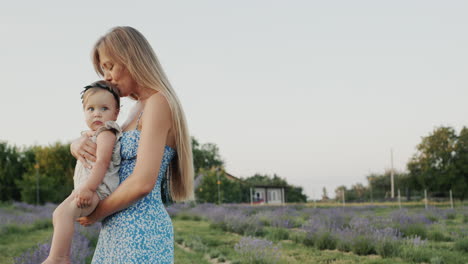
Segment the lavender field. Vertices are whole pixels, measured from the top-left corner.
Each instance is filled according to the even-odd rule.
[[[422,208],[400,209],[383,205],[373,206],[322,208],[312,208],[302,205],[278,206],[272,207],[264,206],[196,204],[176,204],[167,209],[174,221],[176,263],[451,263],[468,263],[468,207],[460,207],[455,209],[439,208]],[[50,204],[36,206],[20,203],[12,203],[0,207],[0,263],[40,263],[48,253],[52,232],[51,215],[56,205]],[[100,226],[96,225],[88,229],[77,226],[72,249],[72,263],[90,263]]]

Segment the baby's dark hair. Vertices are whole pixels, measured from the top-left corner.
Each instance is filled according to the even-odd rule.
[[[111,93],[116,101],[116,105],[117,109],[120,109],[120,93],[118,89],[112,84],[111,83],[104,80],[99,80],[89,85],[84,87],[84,89],[81,93],[82,104],[84,105],[86,98],[87,98],[86,93],[90,90],[98,89],[105,90]]]

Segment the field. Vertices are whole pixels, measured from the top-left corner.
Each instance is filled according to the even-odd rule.
[[[268,206],[193,204],[179,204],[169,207],[168,211],[173,219],[175,234],[175,263],[324,263],[434,263],[463,264],[468,263],[468,208],[460,205],[452,209],[432,205],[427,209],[418,205],[406,205],[401,209],[390,204],[356,205],[348,205],[344,207],[324,207],[314,208],[308,205]],[[51,215],[56,205],[50,204],[36,206],[20,203],[13,203],[0,205],[0,263],[40,263],[48,253],[52,232]],[[77,226],[72,249],[72,263],[90,263],[100,225],[87,228]]]

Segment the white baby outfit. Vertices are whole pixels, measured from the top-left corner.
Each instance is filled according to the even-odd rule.
[[[96,142],[97,136],[103,131],[110,130],[116,134],[116,139],[109,167],[104,177],[102,183],[98,187],[96,191],[98,196],[101,201],[108,196],[116,189],[119,184],[119,176],[118,174],[120,166],[121,159],[120,152],[121,145],[119,140],[122,134],[121,128],[116,122],[112,121],[108,121],[100,128],[99,128],[91,138],[92,142]],[[87,181],[90,175],[91,169],[84,167],[81,161],[77,160],[73,180],[74,178],[74,188],[76,189]],[[94,162],[88,161],[90,164],[94,165]]]

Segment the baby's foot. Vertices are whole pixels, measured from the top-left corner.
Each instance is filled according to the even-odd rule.
[[[69,257],[50,257],[50,256],[41,264],[71,264]]]

